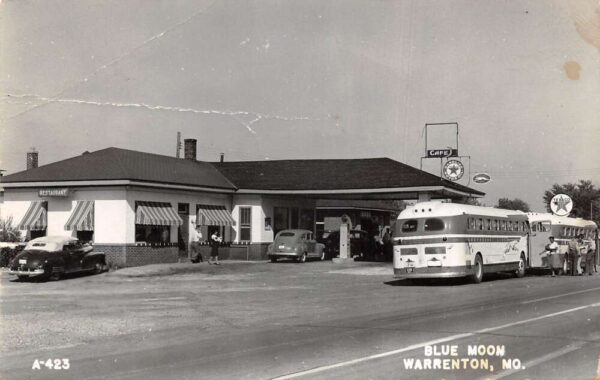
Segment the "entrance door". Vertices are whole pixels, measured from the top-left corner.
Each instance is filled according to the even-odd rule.
[[[189,203],[178,203],[178,213],[183,221],[182,225],[179,226],[178,231],[178,239],[179,257],[188,257],[189,227]]]
[[[549,238],[551,235],[550,221],[538,221],[531,224],[530,241],[530,251],[529,258],[531,267],[541,267],[545,266],[542,260],[542,254],[545,250],[545,246],[549,243]]]

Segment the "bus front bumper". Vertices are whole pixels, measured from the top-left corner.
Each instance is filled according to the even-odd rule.
[[[454,266],[452,267],[434,267],[412,268],[394,268],[394,277],[399,279],[416,278],[446,278],[463,277],[473,274],[473,268],[465,266]]]

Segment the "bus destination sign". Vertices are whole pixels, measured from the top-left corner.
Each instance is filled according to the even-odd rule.
[[[456,149],[435,149],[433,150],[427,150],[427,156],[428,158],[439,157],[457,157],[458,155],[458,150]]]
[[[68,197],[69,195],[69,189],[67,188],[56,188],[52,189],[40,189],[38,193],[39,198],[40,197]]]

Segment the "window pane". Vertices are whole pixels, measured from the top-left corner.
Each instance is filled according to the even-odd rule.
[[[251,225],[251,208],[249,207],[241,207],[240,210],[240,224],[243,225]]]
[[[402,232],[415,232],[417,229],[418,224],[417,220],[408,220],[402,224]]]
[[[243,241],[250,241],[251,239],[251,229],[247,227],[241,227],[240,232],[240,240]]]
[[[427,219],[425,220],[424,229],[426,231],[436,231],[443,230],[445,227],[444,221],[441,219],[434,218],[436,219]]]

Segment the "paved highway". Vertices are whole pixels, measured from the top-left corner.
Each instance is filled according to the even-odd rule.
[[[133,291],[109,294],[91,292],[86,299],[96,306],[79,305],[89,308],[91,315],[101,310],[115,318],[125,318],[128,312],[124,304],[130,303],[133,311],[141,304],[168,306],[171,313],[184,312],[190,306],[222,316],[225,323],[210,328],[187,315],[181,323],[154,321],[151,330],[94,337],[74,344],[41,348],[30,347],[2,353],[0,367],[2,379],[48,378],[83,379],[199,379],[320,379],[592,379],[600,374],[600,276],[570,277],[529,276],[521,280],[500,275],[477,285],[457,281],[416,284],[393,280],[382,266],[337,269],[332,263],[309,263],[305,265],[255,264],[265,267],[251,274],[227,274],[228,281],[219,280],[218,272],[206,280],[219,285],[207,293],[204,285],[199,292],[189,290],[202,274],[129,280],[106,277],[69,279],[66,283],[96,290],[107,283],[114,288],[124,287]],[[16,293],[20,286],[31,291],[42,285],[11,282],[3,275],[2,314],[7,317],[21,311],[23,300]],[[35,359],[69,358],[70,368],[65,370],[31,369]],[[53,296],[70,294],[70,286],[49,284],[58,288],[38,297],[39,309],[52,302]],[[244,309],[248,318],[232,317],[228,310]],[[78,303],[79,296],[73,294],[68,302]],[[252,289],[247,292],[239,292],[240,286]],[[221,301],[208,298],[209,293]]]

